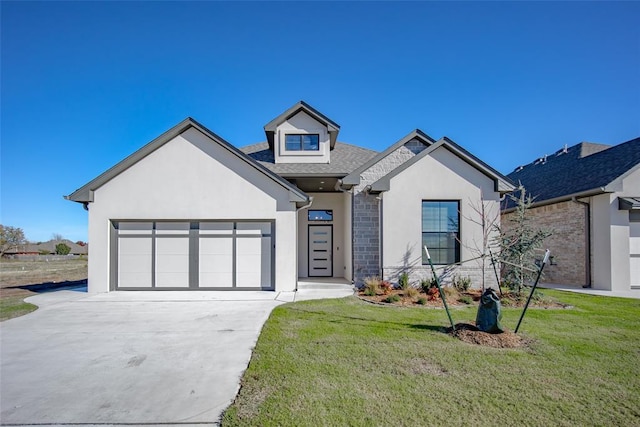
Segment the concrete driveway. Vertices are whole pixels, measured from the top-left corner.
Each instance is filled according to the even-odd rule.
[[[120,292],[90,296],[84,291],[65,290],[37,295],[27,300],[40,306],[37,311],[25,316],[0,323],[1,362],[0,379],[0,421],[4,424],[146,424],[215,425],[222,411],[233,401],[238,389],[240,377],[247,366],[260,331],[273,308],[282,303],[296,299],[296,295],[266,292]]]

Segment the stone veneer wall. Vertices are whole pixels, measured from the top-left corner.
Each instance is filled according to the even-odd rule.
[[[361,286],[365,277],[381,275],[379,255],[380,251],[379,243],[380,233],[379,202],[375,195],[367,194],[364,189],[425,149],[426,145],[416,139],[412,139],[366,170],[362,172],[360,184],[353,189],[353,222],[352,227],[353,233],[354,279],[356,286]]]
[[[553,257],[552,264],[545,266],[542,282],[575,285],[585,285],[588,281],[586,270],[586,241],[585,226],[586,222],[584,206],[572,201],[567,201],[530,209],[529,213],[530,223],[537,227],[550,230],[554,233],[544,241],[545,248],[549,248]],[[502,227],[506,229],[511,226],[510,220],[514,213],[502,214]],[[542,258],[542,251],[539,257]]]

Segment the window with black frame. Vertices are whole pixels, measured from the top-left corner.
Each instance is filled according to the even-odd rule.
[[[309,210],[308,213],[308,221],[332,221],[333,219],[333,211],[331,210]]]
[[[459,201],[422,201],[422,245],[428,247],[430,254],[433,263],[443,265],[452,264],[460,261],[460,222]],[[428,261],[423,250],[422,253],[422,264],[428,264]]]
[[[319,151],[319,134],[287,134],[285,137],[285,149],[288,151]]]

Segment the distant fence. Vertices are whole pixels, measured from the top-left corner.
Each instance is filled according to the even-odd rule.
[[[86,259],[88,255],[71,255],[73,254],[65,255],[57,255],[55,254],[43,255],[12,254],[14,255],[5,255],[4,257],[8,259],[12,259],[24,261],[44,262],[59,261],[79,259],[83,258]]]

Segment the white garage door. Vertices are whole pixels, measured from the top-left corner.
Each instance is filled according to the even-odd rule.
[[[273,290],[273,221],[201,221],[197,222],[139,221],[113,221],[113,246],[111,289],[124,290],[183,290],[258,289]]]
[[[630,268],[631,288],[640,288],[640,215],[634,215],[635,213],[631,211],[630,216]],[[640,214],[640,212],[636,213]]]

